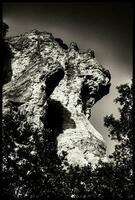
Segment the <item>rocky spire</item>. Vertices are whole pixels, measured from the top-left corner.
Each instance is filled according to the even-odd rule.
[[[67,155],[67,159],[70,164],[82,166],[91,162],[94,166],[100,158],[105,160],[106,156],[105,151],[106,149],[103,138],[96,130],[89,121],[91,114],[91,109],[93,105],[105,95],[108,94],[110,85],[110,73],[101,66],[96,60],[94,51],[90,50],[80,53],[76,43],[71,43],[69,47],[61,41],[63,40],[53,38],[52,34],[45,32],[41,32],[34,30],[21,36],[11,37],[8,41],[11,49],[14,54],[14,56],[11,61],[12,75],[11,80],[3,86],[3,115],[10,110],[12,106],[17,107],[20,111],[26,115],[28,121],[32,127],[38,130],[39,134],[42,134],[42,130],[44,126],[53,130],[54,134],[57,134],[58,148],[58,154],[61,155],[62,151],[66,151]],[[46,116],[45,121],[43,121],[43,116]]]

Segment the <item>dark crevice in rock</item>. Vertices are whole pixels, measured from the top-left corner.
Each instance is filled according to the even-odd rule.
[[[80,99],[82,99],[82,108],[85,114],[87,107],[86,103],[89,99],[88,93],[89,94],[90,93],[88,85],[87,85],[83,82],[80,95]]]
[[[60,46],[61,47],[66,50],[68,49],[68,46],[64,43],[62,42],[64,41],[59,38],[55,38],[55,40]]]
[[[111,84],[105,85],[105,86],[101,84],[99,84],[99,88],[98,93],[97,93],[94,95],[95,101],[96,102],[101,99],[101,98],[109,93],[110,87]]]
[[[10,103],[13,103],[11,104],[18,107],[25,103],[26,102],[16,101],[9,100]]]
[[[53,73],[49,74],[50,75],[46,77],[46,82],[45,80],[46,86],[46,99],[50,96],[54,89],[59,83],[60,81],[64,76],[64,72],[63,68],[58,68],[56,72],[54,71]]]
[[[48,99],[48,106],[45,118],[45,128],[49,128],[59,135],[59,134],[63,132],[63,130],[70,128],[75,129],[76,127],[76,125],[74,121],[71,117],[71,113],[62,105],[60,101],[58,101],[50,99],[49,101]]]

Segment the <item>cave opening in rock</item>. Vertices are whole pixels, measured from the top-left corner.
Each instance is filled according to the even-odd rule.
[[[54,133],[59,135],[61,133],[66,129],[71,128],[76,128],[75,122],[74,121],[71,117],[71,114],[69,110],[62,105],[60,101],[52,100],[54,99],[49,99],[48,102],[48,106],[45,118],[45,128],[47,128],[51,129]]]
[[[64,72],[63,68],[58,68],[56,72],[55,71],[50,75],[47,77],[46,78],[46,82],[45,80],[46,86],[46,99],[50,96],[54,89],[59,83],[60,81],[64,76]]]

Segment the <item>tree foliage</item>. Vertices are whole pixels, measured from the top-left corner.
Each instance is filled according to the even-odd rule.
[[[57,142],[56,137],[51,129],[44,129],[43,133],[39,135],[37,130],[33,130],[32,128],[26,120],[26,116],[24,116],[17,111],[12,110],[12,112],[7,115],[3,116],[3,135],[2,139],[3,171],[3,178],[2,182],[3,188],[3,196],[18,197],[22,198],[26,197],[31,198],[39,198],[43,197],[50,198],[63,198],[67,197],[78,198],[110,198],[108,199],[124,198],[128,199],[133,197],[133,162],[132,158],[133,154],[132,143],[133,145],[132,128],[132,89],[126,84],[123,86],[117,87],[120,95],[114,102],[122,102],[119,110],[121,114],[121,118],[115,119],[112,115],[105,117],[105,124],[110,130],[110,136],[114,139],[119,141],[119,145],[116,145],[114,153],[112,155],[113,160],[109,163],[104,163],[100,161],[95,169],[91,168],[91,164],[82,168],[78,167],[69,166],[65,158],[65,151],[60,159],[57,155]],[[66,169],[63,168],[63,162]]]
[[[120,107],[118,108],[120,116],[117,120],[113,115],[107,116],[105,118],[105,125],[110,131],[110,135],[112,139],[113,140],[117,140],[118,142],[119,143],[115,146],[115,150],[114,153],[110,156],[114,161],[113,165],[115,169],[115,181],[115,186],[117,190],[119,195],[121,198],[125,198],[125,197],[129,198],[133,197],[133,93],[132,88],[133,90],[133,85],[131,84],[124,84],[117,87],[117,88],[119,95],[115,100],[116,103],[119,103]]]

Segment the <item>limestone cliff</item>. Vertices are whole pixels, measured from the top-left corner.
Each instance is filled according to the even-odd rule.
[[[83,166],[91,161],[93,165],[98,162],[100,157],[103,161],[106,157],[105,153],[106,149],[105,144],[102,136],[96,130],[89,121],[91,114],[91,107],[106,94],[108,94],[110,85],[110,73],[101,66],[97,61],[93,50],[89,50],[85,52],[81,52],[75,43],[72,42],[69,47],[60,40],[55,38],[49,32],[41,32],[34,30],[19,36],[9,38],[8,42],[14,55],[11,64],[12,75],[10,80],[3,87],[3,115],[10,110],[12,106],[17,107],[22,113],[26,114],[27,119],[33,128],[38,129],[39,134],[42,134],[42,130],[44,126],[53,130],[54,134],[57,134],[58,148],[58,155],[61,155],[62,151],[67,151],[67,159],[70,164]]]

